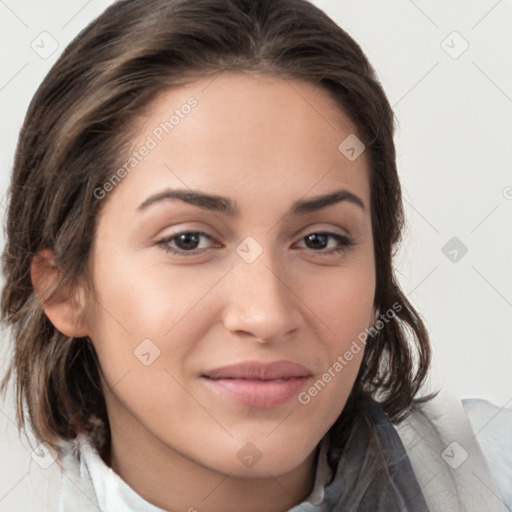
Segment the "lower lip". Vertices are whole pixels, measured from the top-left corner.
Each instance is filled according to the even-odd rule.
[[[207,385],[217,393],[228,397],[239,403],[256,408],[270,408],[282,405],[298,395],[300,391],[309,379],[309,377],[302,377],[292,378],[285,380],[274,380],[270,381],[237,379],[213,379],[205,377],[203,379]]]

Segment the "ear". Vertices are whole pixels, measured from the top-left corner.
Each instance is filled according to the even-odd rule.
[[[83,289],[73,291],[60,288],[60,282],[62,273],[58,267],[53,253],[49,250],[41,250],[33,259],[31,267],[31,278],[34,289],[47,317],[56,328],[65,335],[71,337],[83,337],[88,336],[89,331],[82,318],[85,302]]]

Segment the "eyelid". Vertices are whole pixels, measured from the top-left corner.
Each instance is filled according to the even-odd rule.
[[[349,230],[340,226],[327,223],[323,222],[318,222],[309,224],[309,225],[294,232],[291,238],[301,238],[309,234],[314,233],[324,233],[335,234],[349,238],[353,238]]]
[[[205,223],[197,223],[202,225],[199,227],[195,227],[192,225],[186,225],[189,223],[184,223],[186,227],[181,227],[183,223],[173,227],[168,225],[169,231],[165,230],[161,230],[160,232],[165,232],[165,235],[157,235],[157,240],[159,241],[176,237],[182,234],[191,233],[197,233],[201,235],[204,235],[214,240],[218,236],[213,234],[212,230],[207,227],[203,227]]]

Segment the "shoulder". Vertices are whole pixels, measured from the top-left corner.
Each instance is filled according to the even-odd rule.
[[[512,457],[504,439],[506,431],[510,439],[510,409],[500,412],[500,408],[484,400],[473,400],[463,401],[444,390],[430,400],[415,404],[410,415],[396,427],[408,454],[416,476],[424,492],[430,510],[486,510],[505,511],[512,503],[510,497],[510,473],[512,466]],[[498,422],[499,415],[503,415]]]
[[[487,400],[473,398],[462,400],[463,407],[470,423],[476,439],[483,453],[494,480],[500,491],[502,497],[508,507],[512,507],[512,407],[501,407]]]

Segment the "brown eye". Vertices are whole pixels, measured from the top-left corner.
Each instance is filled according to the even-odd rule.
[[[324,232],[315,232],[309,234],[302,238],[305,242],[306,248],[311,249],[316,252],[319,252],[323,254],[330,254],[345,251],[355,243],[347,237],[336,233]],[[334,246],[329,247],[330,240],[334,240]]]
[[[169,253],[180,255],[185,255],[188,253],[195,254],[198,252],[209,247],[199,247],[201,244],[201,240],[206,239],[212,241],[211,237],[205,233],[196,231],[186,231],[164,238],[156,243]]]
[[[196,249],[199,244],[200,240],[200,235],[194,231],[189,233],[185,233],[178,235],[174,237],[175,243],[179,249],[184,250],[191,250]]]

